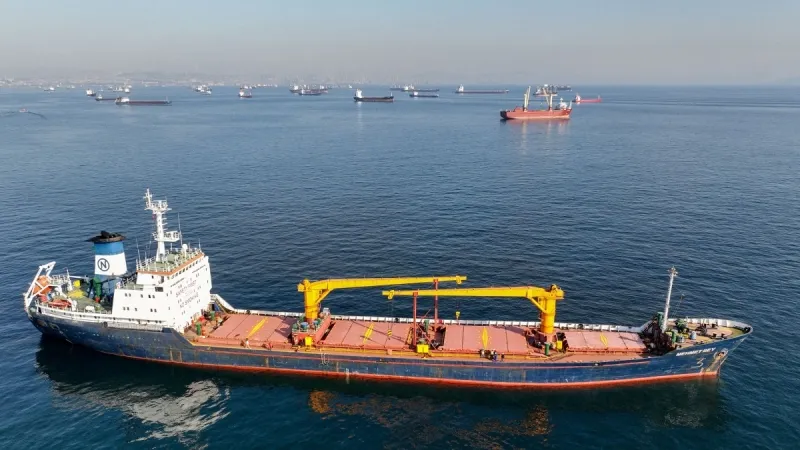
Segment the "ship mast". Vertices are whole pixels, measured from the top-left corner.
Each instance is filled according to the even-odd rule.
[[[547,100],[548,110],[552,110],[553,108],[553,99],[555,95],[552,91],[551,87],[548,85],[544,85],[544,93],[546,97]]]
[[[529,102],[530,94],[531,87],[529,86],[527,89],[526,93],[524,95],[523,110],[527,111]]]
[[[156,227],[153,237],[157,244],[156,261],[162,261],[166,255],[165,243],[168,242],[172,243],[177,242],[181,239],[180,232],[176,231],[166,231],[166,221],[164,216],[167,211],[171,210],[166,200],[152,200],[152,196],[148,188],[144,197],[145,201],[145,209],[152,211]]]
[[[666,332],[667,327],[669,310],[671,295],[673,284],[674,279],[678,273],[674,266],[668,271],[670,276],[669,283],[668,291],[667,293],[664,311],[664,315],[662,327],[662,332]]]

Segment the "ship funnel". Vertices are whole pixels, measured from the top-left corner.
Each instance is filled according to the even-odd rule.
[[[123,242],[125,237],[118,233],[110,233],[106,231],[102,231],[98,235],[87,240],[94,243],[95,255],[95,276],[101,279],[105,279],[116,276],[124,275],[127,271],[127,266]]]

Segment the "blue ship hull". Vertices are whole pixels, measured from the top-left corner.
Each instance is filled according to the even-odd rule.
[[[209,369],[387,380],[392,381],[514,388],[557,387],[583,387],[640,383],[717,375],[724,360],[750,333],[668,353],[664,356],[616,361],[559,363],[555,362],[523,362],[511,361],[495,362],[487,360],[464,361],[413,357],[408,358],[336,353],[321,353],[317,351],[283,351],[258,348],[228,348],[194,345],[178,332],[168,328],[158,331],[112,328],[100,323],[77,322],[67,319],[35,314],[31,316],[32,323],[44,334],[104,353],[130,358]]]

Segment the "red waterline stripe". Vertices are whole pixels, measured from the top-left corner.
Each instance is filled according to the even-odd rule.
[[[114,356],[121,356],[126,358],[172,365],[210,369],[222,369],[230,371],[270,373],[296,375],[311,377],[344,378],[358,378],[381,381],[394,382],[434,384],[456,386],[479,387],[490,387],[504,389],[535,389],[554,388],[558,389],[603,387],[641,384],[672,381],[676,380],[711,377],[718,375],[718,371],[633,378],[618,380],[608,380],[580,382],[527,383],[523,382],[500,382],[446,379],[423,377],[409,377],[403,376],[321,371],[294,369],[259,367],[246,367],[227,365],[194,363],[158,360],[140,357],[107,353]]]

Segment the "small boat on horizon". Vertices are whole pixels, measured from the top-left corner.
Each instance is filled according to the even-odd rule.
[[[599,95],[595,98],[591,98],[589,99],[583,98],[578,94],[577,93],[573,101],[573,102],[577,104],[586,103],[601,103],[602,101],[601,97]]]
[[[87,89],[86,92],[85,90],[86,96],[93,97],[95,97],[97,95],[96,92],[91,89]]]
[[[357,89],[353,98],[355,102],[381,102],[386,103],[395,101],[392,95],[388,96],[378,97],[367,97],[363,96],[361,89]]]
[[[460,94],[505,94],[509,92],[509,89],[481,90],[466,90],[462,83],[453,93]]]
[[[163,100],[132,100],[128,97],[119,97],[114,100],[117,105],[135,106],[133,105],[150,106],[158,106],[171,105],[171,101],[167,99]]]
[[[528,109],[531,87],[528,87],[523,97],[523,107],[516,106],[513,110],[504,110],[499,113],[503,120],[562,120],[569,119],[572,111],[572,101],[568,104],[561,99],[560,104],[555,108],[553,104],[553,99],[556,94],[555,90],[545,89],[544,95],[546,98],[547,109],[535,110]]]
[[[96,102],[97,101],[114,101],[117,99],[115,98],[104,98],[101,93],[95,97]]]
[[[249,90],[241,89],[240,88],[238,95],[239,98],[252,98],[252,94]]]

